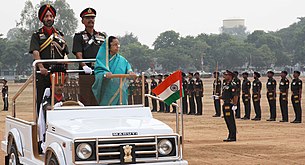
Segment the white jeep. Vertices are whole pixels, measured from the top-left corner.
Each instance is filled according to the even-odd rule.
[[[35,96],[36,83],[32,81],[35,77],[37,63],[48,63],[52,62],[59,63],[66,63],[93,62],[96,60],[80,60],[37,60],[33,62],[33,73],[16,94],[13,98],[13,104],[12,115],[6,117],[4,139],[1,144],[2,151],[6,152],[5,163],[7,164],[42,165],[40,164],[55,165],[90,164],[134,164],[157,165],[185,165],[189,163],[182,158],[183,140],[183,121],[182,114],[176,113],[176,130],[174,131],[169,126],[158,120],[153,118],[150,108],[142,105],[95,106],[68,106],[56,107],[46,113],[46,130],[44,148],[44,154],[39,154],[38,135],[38,128],[36,111]],[[26,121],[16,117],[17,110],[15,108],[17,98],[30,83],[33,82],[33,121]],[[145,95],[154,99],[159,99],[149,95]],[[68,73],[75,71],[67,70]]]

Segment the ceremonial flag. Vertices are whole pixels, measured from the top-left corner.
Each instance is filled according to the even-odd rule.
[[[174,102],[180,98],[184,95],[182,87],[182,73],[180,69],[172,74],[167,78],[160,84],[155,88],[151,91],[157,95],[168,105],[172,104]]]

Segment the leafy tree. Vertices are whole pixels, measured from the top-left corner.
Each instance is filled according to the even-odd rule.
[[[4,51],[5,53],[7,39],[6,38],[2,38],[3,34],[0,34],[0,66],[3,66],[3,59],[2,61],[3,57]]]
[[[180,34],[172,30],[171,31],[167,31],[160,34],[157,38],[153,44],[155,50],[158,50],[163,48],[167,48],[174,47],[180,44],[179,43]]]
[[[182,69],[187,68],[190,66],[191,57],[186,54],[182,54],[180,50],[181,49],[161,49],[157,50],[155,55],[157,58],[158,65],[159,64],[161,64],[163,68],[163,72],[170,72],[174,71],[178,69]]]
[[[135,34],[132,33],[126,33],[124,36],[120,37],[118,37],[119,41],[120,41],[120,45],[124,48],[124,46],[129,45],[127,44],[132,44],[137,43],[135,44],[140,44],[140,42],[139,42],[137,37],[133,35]]]
[[[148,47],[147,46],[136,43],[133,43],[126,45],[123,51],[121,51],[121,53],[131,64],[135,70],[139,72],[147,70],[149,67],[148,63],[149,64],[151,62],[149,57],[150,51]]]
[[[274,65],[275,64],[279,66],[282,66],[290,63],[290,60],[286,61],[287,57],[283,52],[284,52],[284,48],[282,43],[282,39],[270,33],[266,33],[266,32],[259,30],[261,31],[254,31],[252,34],[248,35],[246,42],[254,44],[258,49],[264,45],[267,45],[274,54],[275,55],[275,59],[279,59],[274,61]],[[270,53],[269,55],[271,55]]]

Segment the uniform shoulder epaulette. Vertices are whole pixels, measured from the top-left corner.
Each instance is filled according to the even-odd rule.
[[[60,30],[56,29],[55,29],[57,33],[61,35],[61,36],[65,36],[64,35]]]
[[[42,28],[38,29],[38,30],[34,32],[34,34],[38,34],[42,33]]]
[[[107,37],[107,36],[106,32],[97,32],[98,34],[103,36],[106,37]]]
[[[88,33],[84,30],[82,31],[78,31],[80,32],[75,33],[75,35],[80,35],[86,33]]]

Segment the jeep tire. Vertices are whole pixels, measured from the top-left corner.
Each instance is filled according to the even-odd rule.
[[[58,161],[55,155],[53,153],[51,157],[48,161],[47,164],[48,165],[59,165]]]
[[[15,144],[13,143],[11,146],[9,151],[7,164],[10,165],[20,165],[19,157],[17,149]]]

